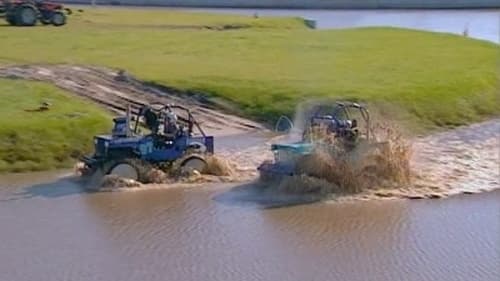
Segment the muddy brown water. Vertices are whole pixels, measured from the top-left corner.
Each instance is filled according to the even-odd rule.
[[[71,171],[58,172],[0,175],[0,281],[59,280],[312,280],[481,280],[498,280],[500,273],[500,190],[468,195],[459,195],[437,200],[404,200],[334,201],[294,206],[305,198],[264,196],[249,184],[197,184],[179,187],[163,186],[145,186],[136,190],[89,193]],[[499,119],[437,134],[417,140],[415,146],[420,153],[423,179],[431,178],[432,183],[446,179],[445,193],[455,194],[454,190],[488,190],[489,185],[498,185]],[[255,135],[242,134],[219,138],[217,149],[222,155],[255,169],[254,165],[266,156],[269,134]],[[448,175],[450,169],[459,175]]]
[[[86,193],[74,178],[57,178],[53,172],[0,177],[0,280],[200,280],[473,280],[498,280],[500,271],[500,190],[480,194],[455,196],[447,199],[407,201],[402,200],[336,203],[320,203],[279,208],[267,208],[269,202],[254,200],[252,192],[243,192],[241,187],[208,185],[201,187],[141,190],[136,192],[112,192]]]

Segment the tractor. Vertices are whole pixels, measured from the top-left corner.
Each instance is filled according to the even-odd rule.
[[[296,174],[296,165],[303,157],[312,154],[319,147],[323,146],[334,147],[330,142],[334,142],[345,151],[354,150],[361,142],[368,143],[375,143],[372,136],[371,131],[370,116],[368,110],[363,106],[357,103],[349,102],[337,102],[332,105],[324,104],[314,105],[306,112],[305,127],[301,133],[301,140],[290,143],[279,143],[270,145],[274,156],[274,160],[262,163],[258,168],[262,179],[279,179],[285,176],[292,176]]]
[[[83,175],[92,175],[97,172],[101,175],[114,175],[142,182],[148,182],[147,175],[151,168],[155,167],[177,173],[193,172],[195,170],[202,172],[206,165],[205,156],[213,154],[214,150],[214,138],[205,134],[200,125],[195,119],[190,110],[182,106],[170,104],[158,104],[154,105],[143,105],[133,117],[129,105],[126,115],[114,118],[114,126],[110,135],[99,135],[94,137],[94,152],[92,156],[84,156],[80,159],[84,164]]]
[[[61,26],[66,24],[66,17],[72,13],[69,8],[64,8],[62,4],[40,0],[0,0],[0,12],[9,24],[15,26],[34,26],[39,21],[45,25],[51,24],[55,26]]]

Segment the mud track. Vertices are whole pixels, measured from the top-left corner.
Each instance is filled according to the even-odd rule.
[[[141,81],[129,74],[124,72],[101,67],[77,66],[73,65],[19,65],[0,68],[0,78],[35,80],[52,83],[58,87],[98,103],[117,114],[124,114],[128,103],[136,109],[145,104],[154,103],[173,103],[189,107],[197,121],[201,123],[206,133],[219,136],[245,133],[265,129],[261,124],[231,114],[221,113],[221,106],[212,102],[201,94],[190,92],[184,92],[176,89]]]

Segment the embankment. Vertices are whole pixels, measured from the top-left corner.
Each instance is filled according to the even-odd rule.
[[[0,79],[0,172],[15,172],[41,170],[58,169],[73,165],[76,157],[83,152],[89,151],[92,147],[92,135],[108,131],[111,126],[111,115],[97,105],[89,101],[73,95],[46,83]]]
[[[62,89],[92,101],[103,106],[116,114],[124,114],[128,105],[139,108],[147,104],[159,103],[166,104],[178,104],[188,107],[196,119],[200,121],[206,133],[212,135],[226,135],[246,133],[263,129],[263,126],[255,122],[233,115],[220,112],[213,109],[223,107],[217,105],[194,92],[182,92],[173,88],[159,87],[146,82],[140,81],[125,72],[97,67],[66,65],[27,65],[0,68],[0,77],[6,78],[48,82]]]

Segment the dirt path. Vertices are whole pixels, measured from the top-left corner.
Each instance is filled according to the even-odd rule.
[[[180,104],[189,107],[197,120],[201,123],[206,133],[213,135],[228,135],[246,133],[263,129],[263,126],[253,121],[215,110],[217,106],[200,95],[193,93],[184,93],[176,89],[151,85],[138,80],[129,74],[106,68],[68,65],[25,65],[0,68],[0,78],[23,79],[49,82],[60,88],[94,101],[117,113],[122,114],[126,109],[127,103],[139,107],[144,104],[158,102]]]

